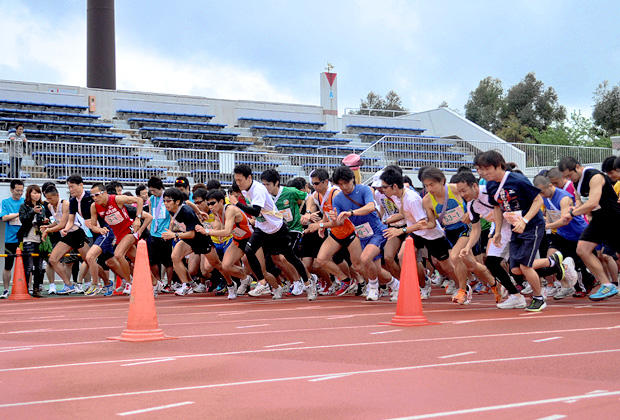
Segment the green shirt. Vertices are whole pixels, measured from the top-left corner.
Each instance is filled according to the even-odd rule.
[[[293,187],[281,187],[278,193],[274,198],[278,210],[283,214],[283,218],[287,225],[290,231],[303,232],[302,226],[300,222],[300,206],[297,202],[300,200],[305,200],[308,194]]]

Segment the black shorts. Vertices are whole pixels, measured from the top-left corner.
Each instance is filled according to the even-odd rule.
[[[486,252],[487,246],[488,246],[489,238],[490,228],[488,229],[483,229],[481,232],[480,241],[479,239],[480,247],[482,252]]]
[[[302,236],[302,232],[294,231],[290,231],[289,234],[290,239],[289,246],[293,251],[295,255],[299,258],[303,258],[301,256],[301,245],[303,240]]]
[[[453,248],[461,237],[469,237],[471,230],[471,225],[465,225],[455,229],[444,229],[446,237],[450,243]]]
[[[545,223],[536,225],[520,234],[512,232],[511,240],[509,244],[509,253],[510,267],[513,268],[523,265],[527,267],[532,267],[534,260],[535,260],[545,233]]]
[[[237,239],[233,238],[233,243],[240,249],[245,252],[245,248],[250,238],[248,237],[249,238],[241,239]]]
[[[603,243],[607,246],[612,248],[616,252],[620,252],[620,224],[615,220],[607,218],[603,215],[597,215],[599,214],[593,216],[590,222],[582,232],[579,240],[599,244]]]
[[[354,241],[357,236],[355,232],[350,235],[346,238],[340,239],[336,237],[330,232],[330,237],[336,241],[341,247],[346,248]]]
[[[445,236],[432,240],[427,239],[416,235],[414,238],[413,236],[417,249],[426,248],[430,257],[434,257],[439,261],[444,261],[449,258],[449,253],[451,249],[450,243]],[[410,235],[415,235],[413,233]]]
[[[346,262],[350,267],[352,264],[350,258],[350,254],[347,247],[342,247],[333,255],[332,260],[337,265],[343,262]]]
[[[15,254],[19,244],[17,243],[5,243],[5,253],[8,254]],[[5,267],[4,269],[8,271],[12,269],[14,264],[15,257],[13,256],[9,256],[5,258]]]
[[[200,235],[196,237],[191,239],[183,240],[182,241],[188,244],[191,248],[193,253],[197,255],[208,254],[210,253],[214,246],[210,236]]]
[[[173,247],[172,246],[172,241],[164,239],[160,237],[151,237],[151,245],[149,248],[149,255],[150,265],[157,265],[161,264],[165,267],[171,267],[172,265],[171,255]]]
[[[321,238],[318,232],[314,232],[306,234],[302,237],[301,246],[301,254],[302,258],[308,257],[311,258],[317,258],[319,250],[321,246],[325,240],[325,238]]]
[[[83,230],[80,228],[72,232],[68,232],[65,236],[60,239],[60,241],[66,244],[74,250],[78,250],[84,246],[87,242],[87,238]]]
[[[284,223],[279,230],[269,235],[258,228],[254,228],[254,232],[248,241],[246,248],[255,253],[262,248],[264,253],[271,255],[284,254],[288,253],[291,242],[290,233],[287,226]]]

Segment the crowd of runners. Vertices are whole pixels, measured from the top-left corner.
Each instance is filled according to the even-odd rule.
[[[235,299],[247,293],[251,296],[271,295],[275,299],[305,294],[311,302],[321,295],[353,294],[373,302],[385,297],[397,302],[406,237],[414,238],[421,298],[427,300],[432,291],[445,293],[455,304],[470,304],[474,293],[492,293],[499,309],[523,308],[529,311],[541,311],[550,299],[587,296],[595,302],[618,294],[618,253],[620,249],[620,158],[610,156],[600,169],[584,167],[573,157],[562,158],[557,167],[540,173],[532,182],[495,150],[476,155],[473,170],[463,167],[448,180],[441,170],[433,167],[421,168],[417,174],[424,188],[417,192],[399,166],[388,166],[374,176],[370,187],[356,182],[356,173],[345,165],[330,172],[318,168],[307,178],[295,178],[283,187],[278,171],[268,168],[255,180],[250,165],[235,166],[233,187],[224,190],[217,179],[191,187],[187,178],[179,177],[172,188],[164,188],[163,181],[155,176],[132,192],[124,192],[120,182],[95,183],[88,190],[79,174],[65,180],[71,197],[64,200],[53,183],[26,186],[22,180],[10,181],[11,196],[2,201],[6,252],[2,298],[8,297],[15,252],[20,246],[32,296],[77,294],[111,296],[115,291],[130,294],[137,241],[146,240],[154,294],[171,293],[181,296],[209,292]],[[48,289],[42,286],[47,273]]]

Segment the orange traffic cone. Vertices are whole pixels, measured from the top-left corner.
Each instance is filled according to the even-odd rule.
[[[28,292],[28,285],[26,281],[25,274],[23,263],[22,252],[19,246],[16,251],[15,263],[15,267],[13,279],[13,286],[8,300],[23,300],[34,299]]]
[[[122,284],[122,279],[119,277],[121,276],[116,276],[116,282],[114,285],[114,289],[113,296],[123,295],[123,291],[121,291],[117,292],[116,289],[118,289]]]
[[[419,285],[417,270],[417,260],[413,238],[410,236],[406,238],[404,254],[401,269],[401,277],[397,304],[396,307],[396,314],[389,323],[379,323],[383,325],[410,326],[438,325],[438,323],[430,323],[423,314]]]
[[[152,286],[149,262],[146,242],[140,239],[137,249],[137,253],[132,286],[127,327],[122,333],[120,337],[109,337],[108,339],[124,341],[137,342],[163,340],[177,338],[164,336],[163,331],[158,328],[158,324]]]

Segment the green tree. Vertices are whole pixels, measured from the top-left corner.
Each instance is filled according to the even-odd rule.
[[[523,80],[510,88],[506,95],[501,112],[501,118],[506,119],[513,116],[518,119],[521,125],[540,130],[544,130],[554,123],[560,123],[566,119],[566,108],[558,104],[558,95],[552,87],[545,89],[543,82],[536,79],[535,73],[532,72],[527,74]]]
[[[383,98],[372,91],[367,95],[366,99],[362,99],[360,102],[360,110],[351,113],[359,115],[386,116],[392,117],[393,116],[408,112],[408,110],[402,106],[402,100],[398,94],[392,90],[386,94],[385,98]],[[403,111],[400,113],[395,113],[390,111]]]
[[[620,133],[620,85],[612,87],[610,90],[608,80],[599,85],[594,95],[593,99],[595,103],[592,116],[596,124],[606,131],[608,135]]]
[[[584,147],[611,147],[611,141],[602,130],[597,127],[592,119],[584,117],[580,112],[572,112],[570,119],[567,123],[555,123],[545,130],[539,130],[534,128],[530,128],[529,136],[533,142],[541,144],[547,144],[564,145]]]
[[[479,82],[478,86],[474,91],[470,92],[469,98],[465,106],[465,117],[485,129],[495,133],[502,127],[502,122],[500,118],[500,112],[503,106],[504,94],[502,83],[500,79],[489,76]]]
[[[516,116],[512,115],[505,119],[502,123],[502,128],[495,134],[499,137],[509,142],[520,143],[524,142],[530,135],[530,128],[522,124],[520,120]]]

